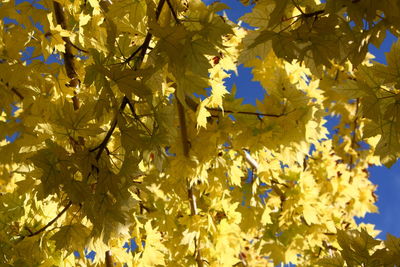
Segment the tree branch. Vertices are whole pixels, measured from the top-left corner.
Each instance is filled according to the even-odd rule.
[[[120,113],[124,110],[125,106],[129,103],[129,99],[125,95],[120,106],[119,111],[113,121],[109,130],[106,135],[105,139],[103,141],[98,147],[99,151],[96,155],[96,162],[100,159],[102,153],[106,147],[116,127],[118,121],[118,117]],[[152,33],[148,32],[143,43],[139,48],[135,50],[133,54],[124,61],[125,63],[129,63],[135,56],[140,51],[139,59],[135,62],[134,67],[135,71],[141,67],[152,37]],[[160,0],[156,9],[156,20],[158,20],[162,10],[165,0]],[[111,251],[106,251],[106,266],[109,267],[113,266],[113,262],[111,256]],[[93,151],[97,149],[97,148],[90,150]]]
[[[34,232],[27,235],[27,237],[31,237],[39,234],[46,230],[49,227],[59,219],[67,210],[71,207],[72,203],[70,200],[66,206],[65,206],[61,212],[57,214],[57,216],[50,221],[44,226],[38,230]]]
[[[129,63],[140,51],[140,54],[139,61],[143,60],[145,53],[148,47],[152,37],[152,34],[149,32],[148,32],[143,43],[123,62],[125,63]]]
[[[257,170],[259,166],[256,160],[252,157],[251,156],[249,152],[247,150],[243,149],[245,156],[245,157],[247,161],[252,167],[253,169]]]
[[[186,158],[189,158],[189,143],[187,131],[185,113],[184,108],[182,104],[178,98],[175,90],[175,97],[177,104],[181,136],[182,145],[183,149],[183,153]],[[190,203],[191,215],[193,216],[198,214],[197,206],[196,197],[193,191],[193,189],[188,180],[187,181],[188,192],[188,196]],[[198,267],[204,267],[203,261],[199,247],[200,243],[199,239],[195,238],[195,257]]]
[[[106,267],[112,267],[114,266],[113,261],[112,254],[110,250],[109,250],[105,252],[105,263]]]
[[[78,77],[74,63],[74,56],[72,52],[72,47],[71,42],[68,37],[62,37],[65,43],[65,52],[63,53],[64,63],[67,75],[70,80],[67,86],[75,88],[80,88],[80,81]],[[59,2],[53,1],[53,5],[57,24],[61,25],[62,29],[67,30],[67,25],[65,17],[63,12],[63,8]],[[72,99],[73,103],[74,110],[78,110],[80,106],[76,91],[74,89],[74,95]]]

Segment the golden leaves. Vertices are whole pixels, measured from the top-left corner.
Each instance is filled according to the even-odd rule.
[[[69,31],[56,24],[50,2],[44,2],[47,9],[31,17],[43,27],[43,32],[15,10],[31,15],[32,6],[27,2],[16,7],[10,2],[2,4],[1,19],[7,16],[27,25],[1,24],[0,53],[0,101],[2,108],[0,129],[3,137],[18,132],[18,138],[12,142],[0,141],[1,182],[0,235],[5,244],[0,251],[13,264],[21,262],[26,265],[72,265],[68,252],[87,247],[99,253],[95,265],[104,260],[105,251],[111,250],[119,264],[139,266],[187,266],[204,263],[214,266],[248,265],[273,266],[283,263],[315,264],[332,249],[347,248],[354,254],[366,253],[359,246],[376,243],[365,232],[345,234],[340,230],[357,228],[353,217],[376,211],[374,186],[368,179],[367,165],[379,163],[374,151],[387,163],[395,162],[399,153],[398,122],[398,75],[399,44],[395,44],[388,56],[388,66],[371,63],[365,53],[370,42],[379,43],[380,38],[373,36],[391,25],[393,33],[398,31],[397,14],[398,5],[391,1],[381,5],[386,19],[375,19],[376,4],[369,8],[363,3],[352,3],[343,8],[334,1],[254,1],[253,11],[241,18],[256,29],[245,29],[217,14],[228,6],[220,3],[206,4],[202,1],[90,1],[86,3],[62,1]],[[67,86],[63,66],[21,59],[20,51],[26,46],[34,47],[32,58],[65,52],[65,43],[69,39],[79,78],[84,81],[77,95]],[[236,70],[239,61],[252,68],[253,78],[265,88],[265,97],[255,105],[244,105],[235,95],[236,87],[228,88],[226,81]],[[328,140],[325,115],[341,114],[341,122],[332,140]],[[390,260],[397,255],[397,239],[389,236],[387,244]],[[120,244],[134,237],[138,251],[124,252]],[[66,203],[74,203],[65,215],[58,216],[56,207]],[[36,237],[28,235],[50,222],[55,225]],[[74,110],[68,98],[79,96],[80,109]],[[355,28],[349,27],[344,10],[356,21]],[[347,255],[336,255],[335,262],[349,261]],[[371,29],[361,29],[360,24],[365,18]],[[179,111],[175,107],[178,100],[183,104]],[[30,248],[29,258],[21,253]],[[18,100],[18,112],[12,109]],[[183,141],[178,132],[185,132]],[[369,145],[362,149],[363,140]]]
[[[145,242],[145,246],[141,256],[141,260],[138,266],[150,266],[165,265],[164,253],[166,253],[167,249],[162,242],[161,234],[155,229],[151,225],[151,221],[149,221],[144,225],[147,236]]]
[[[48,45],[51,49],[55,48],[57,51],[65,53],[65,42],[62,37],[70,37],[74,34],[62,28],[60,24],[56,25],[55,24],[53,20],[53,16],[50,12],[47,16],[50,26],[50,32],[45,34],[45,38],[43,39],[49,38],[50,42]]]
[[[198,130],[201,126],[202,127],[206,128],[207,122],[207,118],[211,116],[211,114],[207,109],[205,105],[206,103],[204,100],[198,107],[196,112],[197,120],[197,125],[196,123]]]

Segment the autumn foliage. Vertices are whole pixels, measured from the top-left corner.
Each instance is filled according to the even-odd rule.
[[[354,218],[376,211],[375,185],[369,180],[368,166],[391,165],[400,157],[400,42],[395,43],[387,55],[387,66],[376,62],[368,52],[369,43],[379,47],[388,31],[398,37],[400,33],[400,2],[396,0],[287,0],[241,1],[253,10],[241,18],[243,25],[231,21],[222,11],[229,7],[219,2],[206,4],[199,0],[45,0],[30,2],[3,0],[0,4],[0,206],[0,266],[275,266],[281,263],[292,263],[298,266],[392,266],[400,264],[400,239],[389,234],[384,242],[373,238],[378,234],[373,225],[357,224]],[[236,86],[228,87],[224,84],[237,70],[239,64],[250,67],[255,80],[265,89],[265,97],[254,105],[244,104],[236,95]],[[340,121],[334,133],[329,134],[326,124],[328,116],[336,116]],[[84,250],[97,252],[93,261],[84,257]],[[49,57],[59,62],[48,64]]]

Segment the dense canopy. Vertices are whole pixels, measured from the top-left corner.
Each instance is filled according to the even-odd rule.
[[[400,42],[396,42],[387,55],[387,66],[376,62],[368,51],[369,44],[379,47],[389,30],[397,38],[400,34],[400,0],[346,0],[241,0],[243,4],[252,6],[251,12],[244,15],[237,24],[223,13],[228,6],[219,2],[207,3],[197,0],[56,0],[27,1],[1,0],[0,8],[0,266],[275,266],[281,263],[292,263],[298,266],[392,266],[400,264],[400,239],[389,234],[384,242],[373,238],[377,233],[373,225],[357,224],[354,219],[376,211],[376,187],[369,179],[368,166],[384,164],[390,167],[400,155]],[[235,74],[240,63],[251,68],[254,78],[265,90],[264,98],[255,105],[244,104],[236,95],[236,86],[226,86],[226,81]],[[328,116],[337,116],[340,121],[334,133],[329,133],[326,124]],[[97,253],[93,261],[84,257],[91,249]]]

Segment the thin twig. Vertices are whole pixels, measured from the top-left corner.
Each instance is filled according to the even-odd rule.
[[[57,216],[50,221],[44,226],[38,230],[26,236],[31,237],[37,235],[43,232],[44,231],[59,219],[67,210],[71,207],[72,203],[70,200],[66,206],[65,206],[61,212],[57,214]]]
[[[205,108],[209,111],[214,111],[226,113],[233,114],[237,114],[252,115],[260,117],[260,116],[271,117],[281,117],[286,115],[294,111],[295,110],[286,113],[278,114],[260,113],[257,112],[241,111],[223,110],[219,108],[211,108],[207,107]]]
[[[294,5],[299,12],[304,16],[305,15],[303,11],[300,7],[295,1],[296,0],[292,0],[293,5]]]
[[[145,40],[142,45],[139,46],[129,57],[125,59],[124,63],[129,63],[136,55],[138,53],[142,50],[144,45],[146,42],[147,38],[150,38],[151,40],[151,35],[152,34],[148,33],[145,38]]]
[[[245,156],[245,157],[247,161],[252,167],[253,169],[257,170],[259,166],[258,167],[258,162],[252,157],[251,156],[249,152],[245,149],[243,149]]]
[[[111,124],[110,128],[107,133],[101,144],[95,148],[90,150],[92,152],[98,149],[98,153],[97,153],[95,158],[97,162],[100,159],[101,155],[105,149],[117,125],[118,121],[118,117],[125,107],[128,102],[128,98],[125,96],[123,99],[118,111],[115,116]]]
[[[142,125],[143,129],[144,127],[145,129],[150,136],[152,136],[152,133],[148,127],[141,121],[139,117],[136,113],[135,109],[133,105],[129,100],[129,98],[127,103],[135,120],[141,125]]]
[[[326,11],[324,10],[317,10],[319,11],[315,11],[310,13],[304,13],[302,16],[306,18],[317,16],[324,13]]]
[[[397,94],[396,93],[385,88],[381,86],[378,88],[380,89],[395,96],[397,96]]]
[[[166,0],[170,10],[177,24],[180,24],[180,21],[177,16],[176,12],[173,7],[170,1],[171,0]]]
[[[137,48],[124,62],[124,63],[128,63],[134,58],[136,54],[140,51],[139,59],[138,62],[139,62],[138,65],[141,65],[142,62],[146,53],[147,48],[148,49],[150,42],[152,38],[152,35],[149,30],[146,36],[144,41],[142,45]],[[163,7],[166,0],[160,0],[156,10],[156,19],[157,21],[161,13]],[[136,66],[135,69],[139,68],[141,66]]]
[[[241,251],[239,254],[239,257],[241,262],[240,263],[244,266],[246,266],[244,267],[248,266],[245,256]]]
[[[88,54],[90,52],[79,47],[73,43],[68,39],[67,39],[68,40],[67,42],[73,47],[77,50],[84,53]]]
[[[20,99],[21,100],[25,99],[24,98],[24,97],[16,88],[12,87],[11,90],[13,93],[17,95]]]
[[[301,14],[300,16],[306,18],[314,17],[324,13],[325,11],[324,9],[315,11],[313,12],[308,13],[304,13],[302,9],[300,7],[295,1],[296,0],[292,0],[292,2],[295,7]]]
[[[295,20],[285,27],[278,32],[276,33],[279,34],[290,28],[290,27],[300,20],[301,16],[299,18],[298,16]],[[277,25],[279,25],[278,23]]]
[[[295,111],[295,109],[289,112],[278,114],[261,113],[257,112],[244,111],[224,110],[220,108],[215,108],[205,107],[208,111],[212,111],[226,113],[233,114],[237,114],[252,115],[260,117],[262,116],[267,117],[281,117],[289,114]],[[191,97],[187,96],[186,95],[185,100],[185,101],[188,106],[192,111],[196,112],[199,104],[194,101]]]

